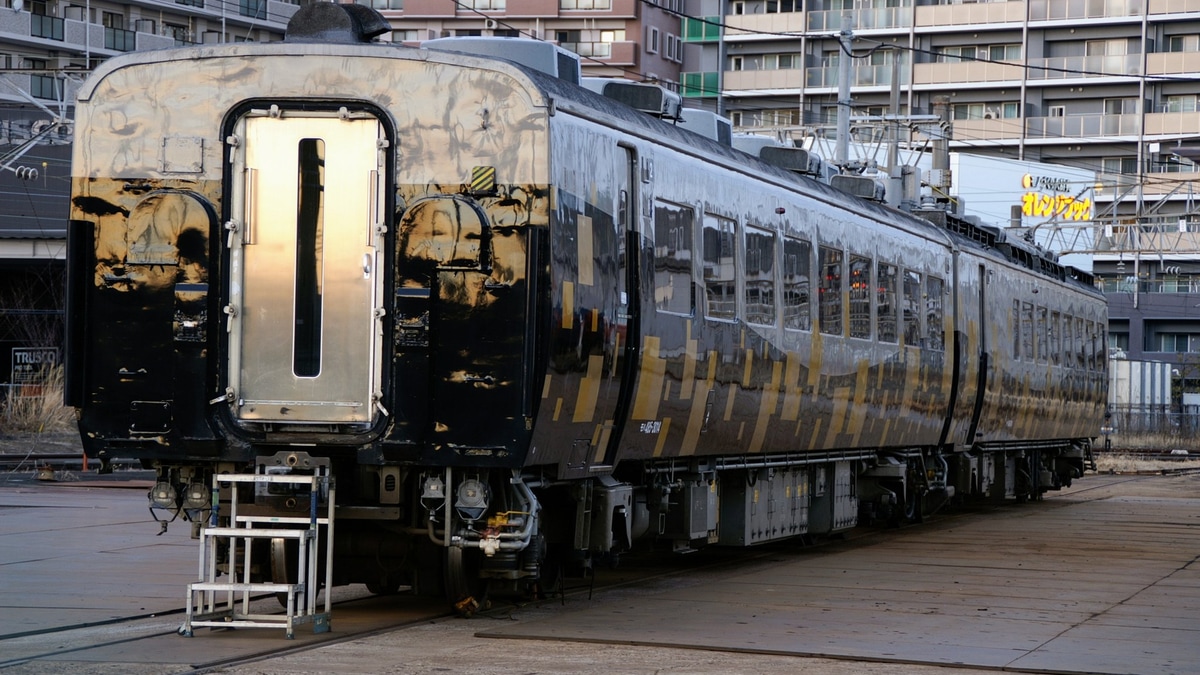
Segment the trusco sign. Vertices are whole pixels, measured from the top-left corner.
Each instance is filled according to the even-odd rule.
[[[1064,178],[1026,174],[1022,178],[1022,186],[1028,191],[1022,197],[1022,213],[1026,216],[1049,218],[1057,217],[1066,220],[1083,221],[1091,219],[1093,203],[1090,197],[1079,199],[1066,193],[1070,190],[1069,180]],[[1051,192],[1057,194],[1045,194],[1045,192]]]

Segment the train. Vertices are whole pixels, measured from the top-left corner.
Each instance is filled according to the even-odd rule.
[[[160,522],[228,517],[230,492],[209,496],[219,474],[328,472],[337,483],[331,580],[387,593],[403,588],[473,606],[490,591],[543,592],[563,577],[648,545],[679,552],[833,536],[863,523],[909,523],[949,504],[1037,499],[1083,475],[1106,400],[1106,306],[1091,277],[1032,244],[936,203],[891,207],[857,176],[833,176],[800,147],[750,153],[732,147],[729,128],[644,83],[581,80],[578,57],[552,44],[525,39],[438,41],[418,47],[379,42],[388,22],[367,6],[313,3],[299,9],[282,41],[191,46],[117,56],[99,66],[77,93],[68,247],[66,403],[75,408],[86,455],[102,462],[131,457],[157,473],[149,510]],[[273,546],[250,577],[279,581],[290,573]],[[293,501],[256,489],[244,505],[286,510]],[[713,133],[696,133],[687,121],[716,122]]]

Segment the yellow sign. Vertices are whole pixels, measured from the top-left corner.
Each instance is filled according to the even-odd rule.
[[[1091,220],[1093,207],[1092,200],[1088,198],[1078,199],[1067,194],[1050,195],[1033,192],[1028,192],[1022,196],[1022,213],[1026,216],[1043,217],[1047,218],[1056,217],[1062,220],[1084,221]]]

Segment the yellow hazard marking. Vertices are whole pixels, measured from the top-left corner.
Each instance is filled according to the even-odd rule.
[[[665,445],[671,421],[671,417],[663,417],[661,428],[659,432],[658,437],[653,453],[653,457],[659,457],[662,455]]]
[[[564,399],[559,396],[556,401],[554,412],[552,418],[552,420],[557,422],[559,420],[561,411],[564,403]]]
[[[698,346],[698,341],[689,339],[686,341],[680,395],[680,400],[687,400],[691,398],[695,382],[696,354]]]
[[[471,192],[491,192],[495,189],[496,175],[496,168],[492,166],[476,166],[472,168],[471,187]]]
[[[603,355],[591,355],[588,359],[588,365],[586,374],[580,384],[577,400],[572,419],[573,423],[591,422],[593,419],[602,377],[604,359]]]
[[[597,424],[594,429],[593,434],[589,443],[594,447],[598,445],[603,429],[603,424]]]
[[[545,399],[549,397],[551,386],[552,376],[548,374],[545,378],[541,399]]]
[[[689,414],[688,424],[680,450],[680,455],[690,455],[695,453],[708,409],[714,386],[716,368],[717,352],[709,352],[709,366],[705,380],[697,383],[695,393]]]
[[[583,286],[593,286],[594,277],[593,231],[592,218],[582,215],[577,215],[577,225],[578,271],[578,283]]]
[[[770,420],[778,404],[779,392],[778,392],[781,382],[783,367],[783,363],[777,361],[772,364],[772,379],[763,391],[760,398],[760,405],[753,435],[750,442],[749,452],[760,452],[762,447]]]
[[[664,389],[662,393],[661,400],[666,401],[670,401],[670,394],[672,383],[669,379],[664,378]]]
[[[754,356],[754,352],[750,349],[745,349],[745,362],[742,383],[742,389],[751,389],[752,371]]]
[[[657,418],[666,367],[666,361],[660,357],[660,339],[655,336],[646,336],[643,340],[643,355],[640,375],[631,416],[634,420],[653,420]]]
[[[810,436],[809,450],[818,449],[817,440],[820,434],[823,420],[819,416],[814,423],[811,438]]]
[[[604,424],[600,426],[601,432],[596,444],[596,450],[593,460],[593,464],[600,464],[604,462],[606,452],[613,427],[612,420],[606,420]]]
[[[781,412],[781,419],[785,421],[793,421],[798,419],[800,408],[800,399],[801,389],[799,385],[801,362],[799,354],[795,352],[788,352],[786,356],[786,370],[784,380],[784,392],[783,408]]]
[[[868,382],[869,374],[869,362],[865,358],[859,362],[854,395],[854,404],[852,409],[848,433],[852,435],[852,446],[858,447],[861,435],[866,419],[867,408],[865,401],[869,386]]]
[[[564,281],[562,288],[562,306],[561,327],[568,330],[572,329],[573,325],[574,309],[574,283],[569,281]]]
[[[735,399],[738,388],[737,384],[729,384],[729,391],[723,418],[724,421],[731,422]]]
[[[591,331],[596,333],[599,329],[599,311],[596,307],[591,310]]]
[[[742,440],[744,436],[745,423],[743,420],[739,425],[738,433],[737,436],[737,440],[740,441]]]
[[[835,447],[837,436],[842,430],[846,420],[850,399],[850,387],[835,387],[833,394],[833,413],[829,429],[828,429],[825,442],[826,447]]]

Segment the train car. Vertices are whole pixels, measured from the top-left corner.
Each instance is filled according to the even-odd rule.
[[[1081,475],[1105,404],[1105,304],[1086,273],[1064,267],[1035,248],[936,207],[908,213],[853,196],[780,161],[766,161],[580,86],[578,60],[551,45],[511,38],[502,53],[545,59],[539,68],[439,45],[421,49],[373,42],[387,21],[364,6],[314,3],[299,10],[283,42],[206,45],[125,55],[102,64],[78,93],[69,237],[67,390],[89,458],[138,458],[159,475],[149,500],[156,519],[202,521],[231,494],[208,500],[214,474],[330,470],[337,480],[334,583],[362,582],[381,593],[405,586],[457,600],[478,598],[483,588],[544,588],[563,569],[609,559],[648,540],[685,552],[706,545],[740,546],[837,533],[866,520],[911,521],[946,504],[974,499],[1035,499]],[[274,560],[251,574],[276,580],[290,572]],[[264,508],[287,508],[267,490],[248,497]]]

